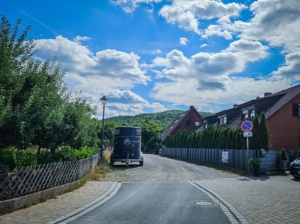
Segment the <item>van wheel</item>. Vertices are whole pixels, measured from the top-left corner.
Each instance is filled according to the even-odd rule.
[[[112,165],[113,167],[114,161],[111,160],[110,163],[111,167]]]
[[[143,161],[141,161],[140,164],[140,166],[143,166]]]

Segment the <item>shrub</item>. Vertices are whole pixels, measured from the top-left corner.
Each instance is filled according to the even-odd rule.
[[[260,158],[251,158],[248,160],[248,164],[252,166],[259,166],[262,161],[262,159]]]
[[[56,153],[59,157],[60,157],[61,161],[76,161],[76,154],[75,149],[72,148],[68,145],[64,146],[59,147]]]
[[[38,164],[44,164],[58,162],[62,161],[62,159],[59,155],[58,153],[53,154],[52,152],[51,154],[51,150],[47,149],[41,149],[41,151],[40,156],[36,159],[38,159]]]
[[[281,153],[280,157],[281,155],[281,160],[288,160],[288,158],[286,154],[286,151],[283,147],[281,150]]]
[[[86,158],[90,157],[94,155],[99,152],[98,148],[94,147],[84,147],[79,150],[77,150],[75,151],[77,160],[85,159]]]
[[[297,153],[297,158],[299,158],[300,156],[300,148]]]
[[[24,166],[28,166],[28,165],[32,166],[33,165],[37,165],[37,148],[35,147],[31,147],[23,150],[18,150],[16,155],[15,158],[15,163],[17,167]]]
[[[17,148],[14,147],[14,146],[10,146],[5,148],[0,149],[0,161],[3,165],[1,166],[5,166],[8,167],[9,170],[13,170],[16,166],[16,162],[15,164],[16,158]]]

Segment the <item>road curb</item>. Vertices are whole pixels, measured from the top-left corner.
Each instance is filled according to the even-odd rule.
[[[249,224],[249,223],[245,217],[232,205],[226,200],[218,194],[212,190],[209,189],[203,185],[199,183],[192,181],[189,182],[195,185],[200,188],[200,189],[205,191],[221,202],[228,210],[234,217],[238,222],[237,223],[245,224]],[[227,215],[231,222],[234,223],[235,223],[226,211],[224,211],[225,215]],[[222,209],[223,211],[223,208]]]
[[[98,205],[100,202],[103,203],[106,201],[116,193],[116,189],[118,190],[120,186],[121,185],[116,182],[113,182],[109,189],[102,195],[89,203],[67,214],[58,218],[47,223],[46,224],[66,223],[65,221],[72,218],[73,217],[84,211],[89,209],[96,204]],[[71,221],[70,219],[69,221]]]

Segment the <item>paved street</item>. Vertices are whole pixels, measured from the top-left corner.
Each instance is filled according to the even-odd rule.
[[[190,179],[201,188],[209,192],[225,204],[230,210],[235,211],[243,217],[249,223],[299,223],[300,197],[299,193],[300,185],[300,181],[296,181],[291,175],[267,175],[259,177],[241,177],[237,176],[225,177],[216,177],[212,179]],[[89,206],[97,202],[97,197],[101,201],[100,197],[117,184],[113,181],[109,181],[105,180],[104,182],[89,182],[81,188],[69,193],[60,196],[56,199],[52,199],[40,204],[16,211],[12,213],[0,216],[0,223],[47,223],[68,214],[77,209],[81,210],[82,206],[89,204]],[[124,182],[130,182],[126,178],[130,176],[130,172],[145,172],[144,167],[134,167],[124,171],[115,171],[114,174],[120,175],[124,181],[118,181],[119,183]],[[183,167],[197,166],[192,164],[188,164],[175,160],[174,165],[179,166],[181,162]],[[149,156],[148,161],[156,159],[154,156]],[[171,162],[166,165],[171,166],[173,162]],[[155,179],[148,178],[155,183]],[[167,172],[165,169],[160,172]],[[145,179],[141,182],[147,182]]]

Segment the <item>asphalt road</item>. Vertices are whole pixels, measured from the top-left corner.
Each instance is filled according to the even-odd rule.
[[[147,154],[144,157],[144,166],[140,166],[139,163],[130,164],[129,168],[125,165],[121,163],[117,163],[111,168],[115,171],[108,174],[103,181],[108,181],[122,183],[117,193],[104,203],[90,211],[86,211],[82,214],[77,215],[72,223],[172,223],[231,223],[233,216],[224,214],[224,209],[218,200],[196,186],[190,181],[219,178],[236,177],[236,175],[231,174],[209,168],[188,163],[155,155]]]
[[[231,223],[220,207],[218,203],[214,201],[197,187],[188,182],[147,182],[142,183],[123,183],[117,193],[109,200],[105,203],[69,223],[79,224],[86,223],[102,223],[106,224],[119,223],[175,223],[207,223],[211,224],[216,223],[223,223],[221,224]]]
[[[195,180],[210,179],[232,177],[237,177],[236,175],[216,170],[206,167],[168,158],[150,154],[144,154],[144,166],[139,166],[139,163],[134,163],[130,164],[128,169],[124,164],[120,163],[116,163],[112,168],[115,172],[110,172],[102,181],[123,182],[136,182],[173,181],[190,181]]]

